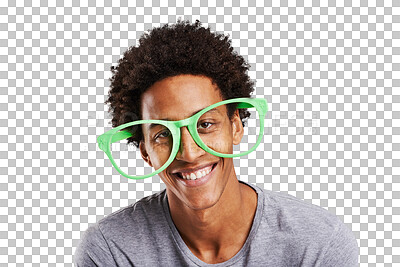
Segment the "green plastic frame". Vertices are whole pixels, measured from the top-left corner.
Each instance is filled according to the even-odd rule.
[[[220,157],[229,158],[238,157],[249,154],[256,149],[261,142],[264,132],[264,119],[268,109],[268,105],[266,99],[262,98],[235,98],[222,101],[209,106],[190,117],[179,121],[151,120],[142,120],[134,121],[121,125],[110,130],[101,135],[97,138],[97,142],[100,149],[105,152],[115,169],[122,175],[130,179],[144,179],[155,175],[166,169],[172,162],[175,158],[181,142],[180,128],[187,126],[190,134],[194,140],[202,149],[211,154]],[[225,154],[214,151],[205,145],[201,139],[197,131],[197,121],[203,114],[212,109],[221,105],[229,104],[231,103],[238,103],[237,108],[254,108],[258,111],[260,123],[260,133],[255,145],[248,151],[236,154]],[[132,136],[132,134],[127,131],[119,131],[124,128],[141,123],[156,123],[166,126],[173,135],[173,145],[170,157],[164,165],[156,171],[152,173],[140,176],[131,176],[122,171],[113,159],[110,149],[110,145],[115,142],[117,142]]]

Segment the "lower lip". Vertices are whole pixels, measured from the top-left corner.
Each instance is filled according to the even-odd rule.
[[[174,175],[181,183],[188,187],[195,187],[200,186],[208,182],[213,176],[214,172],[218,165],[218,162],[213,168],[211,172],[201,178],[193,180],[192,180],[181,178],[176,175]]]

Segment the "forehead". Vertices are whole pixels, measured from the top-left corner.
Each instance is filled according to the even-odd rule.
[[[148,90],[144,92],[141,98],[141,107],[142,119],[158,119],[181,120],[191,116],[196,111],[200,110],[223,100],[219,88],[214,84],[210,78],[204,76],[184,75],[180,75],[167,78],[157,82],[151,86]]]

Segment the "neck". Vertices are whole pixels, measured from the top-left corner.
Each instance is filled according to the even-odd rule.
[[[171,194],[168,197],[171,214],[172,219],[182,238],[191,251],[198,257],[204,261],[211,263],[215,263],[227,260],[235,255],[241,248],[245,242],[250,231],[256,210],[257,202],[257,194],[253,189],[244,184],[239,183],[235,175],[231,175],[219,200],[216,204],[209,208],[197,210],[192,209]]]

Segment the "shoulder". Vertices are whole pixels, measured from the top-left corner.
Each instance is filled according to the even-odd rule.
[[[299,234],[303,235],[309,233],[315,234],[319,232],[322,235],[333,232],[341,222],[339,218],[335,215],[323,208],[283,192],[276,192],[268,190],[263,190],[265,195],[264,200],[264,216],[273,224],[274,224],[282,230],[290,231],[294,234]]]
[[[290,195],[285,193],[263,190],[265,195],[264,200],[264,218],[272,228],[283,233],[289,237],[288,240],[298,248],[303,247],[307,250],[313,251],[316,260],[313,264],[320,263],[320,266],[357,266],[359,251],[357,241],[350,227],[346,225],[334,214],[323,208]]]
[[[140,243],[145,237],[144,231],[148,228],[152,221],[158,220],[152,220],[153,216],[157,216],[162,208],[161,203],[164,191],[162,191],[147,197],[143,198],[135,203],[114,212],[100,220],[95,224],[89,227],[83,234],[75,252],[74,259],[77,266],[114,266],[115,262],[113,256],[115,253],[115,246],[120,244],[125,245],[128,239],[134,247],[136,243]]]
[[[76,249],[74,256],[74,262],[76,266],[114,266],[115,262],[111,254],[107,243],[98,226],[98,224],[94,224],[87,229],[84,233]]]
[[[164,221],[160,219],[163,213],[163,207],[162,203],[165,195],[165,190],[164,190],[149,196],[145,197],[130,205],[112,213],[97,222],[99,229],[107,240],[112,240],[116,242],[124,242],[129,238],[133,238],[137,242],[141,242],[141,240],[152,234],[152,230],[155,229],[162,228],[161,224]]]
[[[108,232],[110,226],[111,227],[116,226],[120,227],[132,225],[133,223],[137,223],[136,224],[148,219],[149,216],[155,216],[159,215],[162,210],[162,204],[163,198],[165,194],[165,190],[164,190],[146,197],[145,197],[134,203],[117,211],[114,212],[100,220],[99,220],[98,224],[100,229]]]

